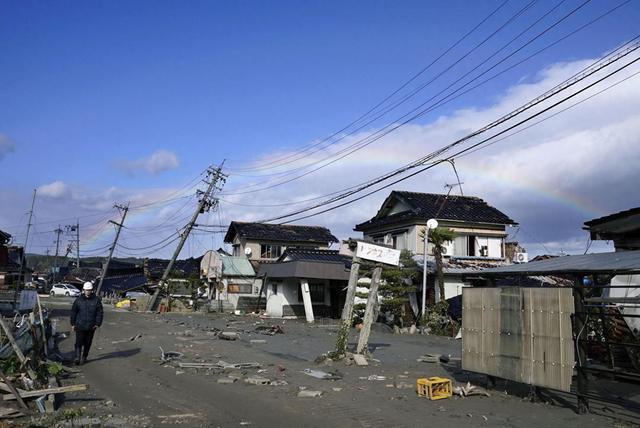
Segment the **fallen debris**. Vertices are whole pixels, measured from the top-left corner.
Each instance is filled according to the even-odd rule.
[[[130,337],[132,338],[119,340],[114,341],[110,342],[113,344],[117,344],[121,343],[132,342],[138,340],[142,338],[142,334],[137,334],[137,335]]]
[[[268,385],[271,383],[270,379],[258,376],[252,376],[245,379],[245,383],[256,385]]]
[[[466,386],[457,386],[453,387],[453,393],[461,397],[467,397],[476,395],[481,396],[485,396],[490,397],[490,394],[483,388],[473,385],[469,382],[467,382]]]
[[[231,332],[227,331],[225,332],[221,332],[218,336],[220,339],[232,341],[239,339],[239,334],[236,332]]]
[[[161,352],[161,361],[164,362],[169,362],[176,359],[181,359],[184,355],[183,353],[175,351],[171,351],[165,352],[164,351],[162,347],[159,347],[159,348]]]
[[[224,377],[226,378],[221,378],[217,379],[217,383],[220,384],[231,384],[235,383],[238,379],[235,377]]]
[[[183,368],[216,368],[228,370],[231,369],[243,369],[260,368],[262,364],[256,363],[241,363],[233,364],[220,360],[216,363],[200,362],[182,362],[178,363],[178,367]]]
[[[322,395],[322,391],[312,390],[306,390],[306,389],[298,392],[297,396],[301,398],[312,398],[319,397]]]
[[[278,325],[274,325],[270,326],[259,326],[254,329],[254,332],[261,334],[267,335],[284,334],[284,332],[282,328]]]
[[[328,380],[341,380],[342,376],[338,374],[334,373],[330,373],[318,370],[304,369],[303,372],[309,376],[319,379]]]
[[[288,385],[288,382],[284,380],[274,380],[276,381],[271,381],[270,384],[272,386],[284,386]]]
[[[365,356],[361,354],[353,354],[353,359],[356,365],[361,366],[368,366],[368,362]]]
[[[263,339],[254,339],[250,340],[250,343],[255,344],[263,344],[267,343],[267,341]]]
[[[422,356],[417,359],[418,362],[435,363],[439,363],[442,356],[441,354],[433,354],[429,353]]]
[[[363,380],[376,381],[380,381],[387,380],[387,377],[385,376],[375,375],[371,375],[367,377],[359,377],[359,379]]]
[[[18,393],[21,398],[36,397],[45,396],[43,395],[52,394],[70,392],[85,391],[89,386],[85,384],[79,384],[77,385],[72,385],[61,387],[29,391],[18,391]],[[16,395],[12,393],[8,394],[3,394],[3,399],[4,401],[16,399]]]

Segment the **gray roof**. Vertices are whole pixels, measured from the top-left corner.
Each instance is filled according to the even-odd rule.
[[[277,241],[294,242],[303,244],[308,243],[317,243],[328,244],[339,241],[327,228],[318,226],[306,226],[277,224],[257,223],[249,223],[232,221],[224,238],[224,242],[232,243],[236,235],[249,239],[269,241]]]
[[[304,261],[291,261],[287,262],[266,263],[261,265],[259,273],[261,276],[266,274],[267,278],[297,278],[337,280],[348,281],[350,272],[343,263],[320,262]]]
[[[352,258],[351,257],[339,254],[339,250],[327,250],[299,248],[287,248],[280,258],[278,260],[279,262],[286,261],[309,261],[318,262],[341,263],[347,266],[351,265]]]
[[[446,220],[479,223],[501,224],[518,224],[505,214],[478,197],[423,193],[403,191],[392,191],[384,202],[375,217],[363,223],[356,225],[354,231],[365,231],[378,227],[394,223],[417,220],[426,221],[426,219],[435,218],[439,220]],[[409,210],[389,215],[388,212],[396,200],[402,201],[408,206]]]
[[[495,268],[486,269],[480,272],[471,272],[485,277],[524,276],[532,275],[587,274],[593,273],[614,274],[625,274],[640,273],[640,250],[635,251],[628,251],[557,257],[556,258]]]

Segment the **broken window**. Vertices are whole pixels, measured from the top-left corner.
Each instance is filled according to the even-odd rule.
[[[279,245],[261,244],[261,259],[270,259],[277,258],[281,256],[283,251],[283,247]]]

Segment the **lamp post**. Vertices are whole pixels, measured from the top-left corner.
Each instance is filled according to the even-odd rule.
[[[428,242],[428,233],[430,229],[434,229],[438,227],[438,223],[436,219],[429,219],[426,224],[424,240],[423,255],[423,272],[422,295],[422,301],[421,316],[425,317],[426,299],[427,277],[427,264]]]

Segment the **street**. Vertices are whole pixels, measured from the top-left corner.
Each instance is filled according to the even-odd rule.
[[[89,391],[66,394],[63,409],[85,407],[75,425],[101,422],[105,426],[175,426],[231,427],[249,425],[259,427],[293,426],[394,427],[422,426],[426,423],[463,423],[470,426],[609,426],[612,419],[592,414],[581,416],[574,413],[574,397],[557,395],[555,404],[533,403],[526,398],[526,388],[500,383],[490,397],[480,396],[433,401],[418,397],[415,392],[415,380],[420,377],[445,376],[463,384],[468,381],[484,386],[483,377],[462,371],[454,361],[460,354],[460,341],[436,336],[398,335],[374,331],[370,342],[374,357],[381,362],[366,367],[346,366],[340,362],[316,364],[313,360],[333,347],[335,325],[321,323],[309,326],[297,320],[268,320],[247,316],[188,314],[150,314],[132,313],[105,305],[105,322],[96,334],[88,362],[67,383],[88,383]],[[260,363],[263,369],[224,370],[180,368],[174,363],[162,364],[160,346],[165,352],[174,351],[184,353],[181,362],[197,362]],[[71,359],[73,347],[67,318],[71,298],[47,299],[46,306],[52,310],[52,317],[59,319],[58,330],[69,335],[59,343],[62,354]],[[418,357],[428,352],[452,356],[452,364],[433,364],[415,361]],[[252,332],[257,326],[279,324],[285,333],[269,336]],[[315,379],[304,372],[305,368],[338,374],[340,380]],[[212,328],[238,332],[241,339],[234,341],[219,340]],[[244,380],[255,375],[274,381],[283,381],[278,386],[248,384]],[[301,398],[296,395],[303,389],[323,392],[319,398]],[[238,377],[236,382],[228,384],[217,381],[230,375]],[[357,337],[353,334],[349,343],[354,345]]]

